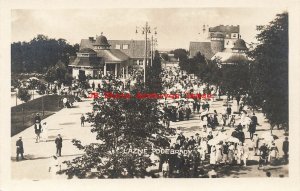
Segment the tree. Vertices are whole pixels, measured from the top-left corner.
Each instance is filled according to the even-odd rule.
[[[289,34],[288,27],[288,13],[286,12],[277,15],[276,18],[267,25],[263,26],[258,26],[257,29],[260,33],[256,37],[260,43],[254,50],[249,53],[249,55],[253,60],[251,68],[252,68],[251,77],[251,97],[256,100],[251,102],[258,107],[262,107],[264,112],[272,127],[276,125],[279,127],[281,125],[287,127],[288,125],[288,118],[289,114],[288,107],[288,57],[289,50],[288,35]]]
[[[17,95],[17,96],[21,101],[28,102],[30,100],[31,96],[31,94],[29,94],[28,90],[25,88],[19,88]]]
[[[150,147],[161,148],[161,144],[153,139],[153,133],[158,137],[163,137],[169,133],[159,122],[162,116],[157,106],[157,100],[153,99],[139,99],[135,96],[137,92],[135,90],[129,93],[133,96],[129,99],[117,99],[109,98],[104,104],[100,104],[100,109],[96,116],[90,115],[92,123],[92,132],[96,133],[96,138],[98,143],[94,143],[83,146],[79,140],[73,140],[74,145],[84,151],[84,155],[76,158],[71,161],[66,161],[67,169],[62,170],[71,178],[74,176],[81,178],[88,178],[95,177],[99,178],[142,177],[151,175],[146,170],[149,166],[153,165],[150,159]],[[111,89],[117,81],[111,78],[108,86],[104,86],[105,90],[111,91],[114,93],[121,93],[116,89]],[[137,153],[123,152],[129,149],[148,149],[145,153],[141,154]],[[142,90],[142,87],[137,87],[138,90]]]
[[[76,52],[80,49],[78,43],[73,46],[69,44],[63,39],[57,39],[59,40],[49,38],[44,35],[38,35],[29,42],[16,42],[11,44],[11,58],[12,72],[18,72],[16,73],[27,72],[38,72],[42,73],[48,70],[49,67],[54,66],[60,59],[63,63],[68,64],[69,62],[69,56],[76,56]]]
[[[232,96],[236,96],[237,94],[241,94],[247,92],[249,88],[249,65],[247,62],[243,62],[241,61],[240,63],[230,64],[226,64],[222,65],[221,72],[221,87],[224,93],[225,92],[226,92],[228,97]]]
[[[148,91],[148,92],[153,93],[161,93],[162,89],[162,83],[161,74],[162,70],[161,61],[158,51],[155,51],[155,55],[153,61],[153,66],[148,68],[146,78],[146,84]]]

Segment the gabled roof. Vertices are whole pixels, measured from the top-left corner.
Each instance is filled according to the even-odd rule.
[[[116,45],[121,45],[121,49],[119,49],[131,58],[144,58],[145,56],[145,41],[143,40],[110,40],[108,41],[111,46],[112,50],[116,48]],[[151,44],[150,41],[148,41],[147,46],[148,57],[150,57],[151,48]],[[123,49],[122,46],[124,45],[128,45],[128,49]]]
[[[106,61],[104,62],[122,62],[128,60],[129,58],[126,54],[121,51],[117,49],[105,49],[101,50],[97,50],[96,53],[97,51],[97,56],[102,58]]]
[[[111,51],[112,50],[116,49],[116,45],[121,45],[121,49],[117,49],[124,53],[131,58],[144,58],[145,54],[145,41],[143,40],[108,40],[108,44],[112,45],[110,47]],[[80,50],[85,48],[89,48],[94,49],[94,44],[96,43],[95,39],[94,41],[89,39],[82,39],[80,43]],[[150,57],[150,53],[151,49],[150,41],[149,40],[147,44],[148,52],[148,57]],[[128,45],[128,49],[122,49],[123,44],[124,45]]]
[[[211,42],[190,42],[189,50],[190,56],[190,57],[194,57],[199,52],[205,56],[205,58],[210,59],[214,56],[213,52],[211,48]]]

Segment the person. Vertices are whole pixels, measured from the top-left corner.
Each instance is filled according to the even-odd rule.
[[[234,157],[235,149],[234,145],[230,142],[228,144],[228,161],[229,165],[232,165],[234,161]]]
[[[188,121],[190,119],[191,111],[190,107],[188,106],[185,111],[186,111],[186,117]]]
[[[185,135],[184,137],[183,132],[180,132],[176,140],[177,141],[179,141],[180,148],[182,146],[185,139]]]
[[[52,178],[56,179],[57,177],[57,172],[61,171],[61,165],[57,157],[53,155],[51,159],[51,161],[49,167],[48,172],[51,173]]]
[[[222,156],[223,154],[222,162],[225,164],[227,164],[228,160],[229,146],[225,141],[223,145]]]
[[[288,160],[288,156],[289,148],[289,144],[288,137],[285,137],[285,141],[283,143],[282,149],[284,153],[284,160],[287,164]]]
[[[48,129],[47,122],[44,122],[42,128],[43,131],[42,136],[43,139],[46,143],[48,140]]]
[[[244,143],[240,142],[239,143],[237,146],[236,151],[237,149],[236,154],[236,160],[238,165],[240,165],[243,158],[244,153],[244,149],[243,144]]]
[[[162,168],[163,176],[165,177],[169,177],[169,164],[167,160],[163,163]]]
[[[249,146],[246,144],[244,144],[243,150],[243,154],[242,158],[243,160],[244,166],[247,166],[247,161],[249,157]]]
[[[81,127],[84,127],[85,118],[83,114],[82,113],[80,120],[81,118]]]
[[[210,159],[210,165],[215,165],[216,163],[216,148],[214,144],[212,147],[211,145]]]
[[[268,149],[265,143],[263,142],[260,148],[259,147],[260,154],[259,167],[263,165],[264,164],[268,164]]]
[[[208,136],[207,137],[207,142],[212,139],[213,139],[212,131],[210,131]],[[208,153],[212,152],[211,151],[211,147],[212,146],[208,145]]]
[[[277,147],[273,141],[271,148],[270,146],[270,150],[269,159],[270,164],[275,164],[276,160],[278,156],[278,152],[279,152]]]
[[[39,142],[40,138],[40,134],[42,129],[41,124],[41,118],[39,114],[40,113],[36,113],[36,115],[34,119],[34,125],[35,123],[34,127],[36,136],[36,143]]]
[[[95,89],[95,84],[93,80],[92,86],[93,92]]]
[[[59,133],[56,139],[55,138],[56,150],[56,154],[57,156],[61,156],[62,142],[63,141],[61,136]]]
[[[200,138],[199,133],[196,133],[195,135],[196,137],[195,138],[196,144],[200,145],[201,140],[201,136]]]
[[[24,151],[22,137],[19,137],[19,138],[16,143],[16,148],[17,146],[16,153],[16,160],[19,161],[19,155],[21,155],[21,160],[24,160],[24,156],[23,155]]]
[[[63,101],[63,106],[66,107],[67,107],[67,104],[68,100],[65,96],[62,101]]]
[[[219,144],[216,145],[216,164],[220,164],[222,162],[223,158],[223,141],[220,141]]]
[[[254,154],[256,157],[258,153],[259,141],[258,134],[254,134],[254,136],[253,141],[255,145],[254,148]]]

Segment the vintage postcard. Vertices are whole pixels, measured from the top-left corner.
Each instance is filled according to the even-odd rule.
[[[100,188],[106,190],[127,190],[138,189],[147,190],[158,189],[162,190],[183,188],[191,190],[201,189],[216,190],[266,190],[298,189],[293,183],[299,176],[299,133],[298,122],[299,102],[298,98],[299,50],[298,39],[299,25],[299,1],[282,1],[248,2],[202,2],[193,1],[189,4],[179,1],[155,2],[131,1],[119,3],[99,2],[50,2],[30,4],[18,1],[1,1],[1,38],[4,42],[1,46],[1,74],[3,79],[1,104],[3,124],[6,130],[1,130],[1,169],[0,190],[50,190],[54,189],[93,190]]]

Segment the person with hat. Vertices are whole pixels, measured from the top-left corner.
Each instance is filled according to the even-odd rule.
[[[185,140],[185,135],[184,137],[183,132],[180,132],[176,140],[177,141],[179,141],[180,148],[182,146]]]
[[[289,148],[289,144],[288,137],[285,137],[285,141],[283,142],[282,149],[284,153],[284,160],[287,164],[288,160],[288,156]]]
[[[41,118],[39,114],[40,113],[36,113],[36,115],[34,119],[34,123],[35,123],[34,127],[36,136],[36,142],[37,144],[40,140],[40,134],[42,130],[41,122]]]
[[[16,153],[17,153],[16,156],[16,160],[19,161],[19,155],[21,155],[21,160],[24,160],[24,156],[23,155],[24,151],[22,137],[19,137],[19,138],[16,143],[16,148],[17,146]]]
[[[59,133],[56,139],[55,138],[56,150],[56,154],[57,156],[61,156],[62,142],[63,141],[61,136]]]

